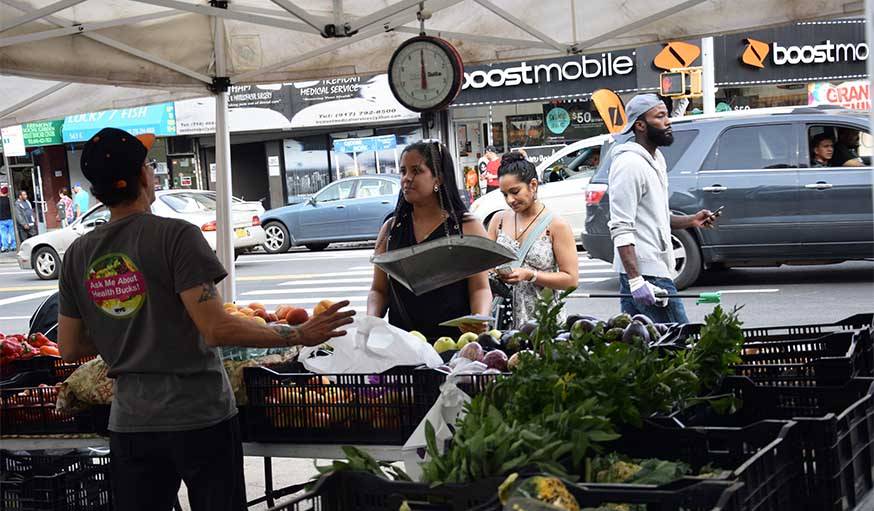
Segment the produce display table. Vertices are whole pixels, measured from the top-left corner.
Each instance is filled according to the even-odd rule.
[[[300,490],[299,485],[274,490],[273,481],[272,458],[331,459],[346,459],[340,445],[322,444],[242,443],[245,456],[262,457],[264,462],[265,495],[248,502],[249,507],[265,502],[270,508],[275,504],[275,500]],[[87,438],[52,438],[40,437],[0,439],[0,449],[14,451],[51,450],[56,449],[109,449],[109,438],[95,436]],[[401,461],[401,446],[389,445],[362,445],[356,447],[380,461]]]

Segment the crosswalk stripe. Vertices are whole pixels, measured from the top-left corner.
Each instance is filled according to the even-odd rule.
[[[584,283],[594,283],[612,280],[616,277],[612,277],[592,278],[581,278],[580,277],[579,282]]]
[[[314,285],[337,284],[366,283],[372,283],[372,276],[367,277],[353,278],[316,279],[305,279],[277,284],[280,286],[310,286]]]
[[[24,286],[4,287],[0,287],[0,293],[15,292],[26,291],[49,290],[58,290],[58,284],[54,284],[52,285],[28,285]]]
[[[324,287],[293,289],[264,289],[249,291],[242,293],[243,296],[264,295],[308,294],[329,292],[336,293],[356,292],[369,291],[371,286],[347,286],[345,287]]]
[[[331,272],[319,273],[306,273],[294,274],[272,275],[238,276],[236,281],[267,281],[284,280],[289,281],[311,279],[326,277],[336,277],[353,276],[372,275],[372,271],[365,271],[360,271]]]
[[[5,305],[27,301],[33,300],[45,297],[50,295],[56,292],[56,288],[51,290],[41,291],[38,292],[15,296],[3,299],[0,299],[0,305]]]

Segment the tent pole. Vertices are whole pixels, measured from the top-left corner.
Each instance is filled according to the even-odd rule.
[[[226,270],[228,275],[220,284],[220,293],[226,302],[236,301],[236,290],[231,206],[232,176],[228,119],[228,92],[226,87],[218,87],[216,91],[216,186],[217,200],[216,223],[216,253],[219,260]],[[215,66],[217,77],[226,77],[225,38],[224,21],[213,16],[214,28]]]

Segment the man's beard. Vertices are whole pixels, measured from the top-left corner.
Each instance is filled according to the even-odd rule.
[[[647,138],[657,146],[669,146],[674,142],[674,138],[672,133],[668,133],[668,129],[658,129],[646,122],[647,130]]]

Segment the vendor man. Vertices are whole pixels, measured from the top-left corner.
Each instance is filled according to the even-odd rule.
[[[236,404],[217,349],[222,346],[279,347],[297,345],[316,345],[343,334],[339,329],[352,322],[353,311],[339,311],[349,303],[343,301],[298,327],[268,327],[226,314],[215,284],[227,275],[198,228],[189,222],[151,215],[150,206],[155,199],[153,170],[145,161],[155,136],[135,137],[119,129],[105,128],[90,139],[82,149],[81,168],[96,198],[111,209],[110,222],[77,239],[66,252],[60,277],[59,324],[59,348],[65,361],[100,354],[109,367],[108,376],[116,380],[110,418],[111,473],[115,508],[127,511],[171,510],[182,480],[186,482],[192,511],[238,511],[246,509],[243,458]]]

